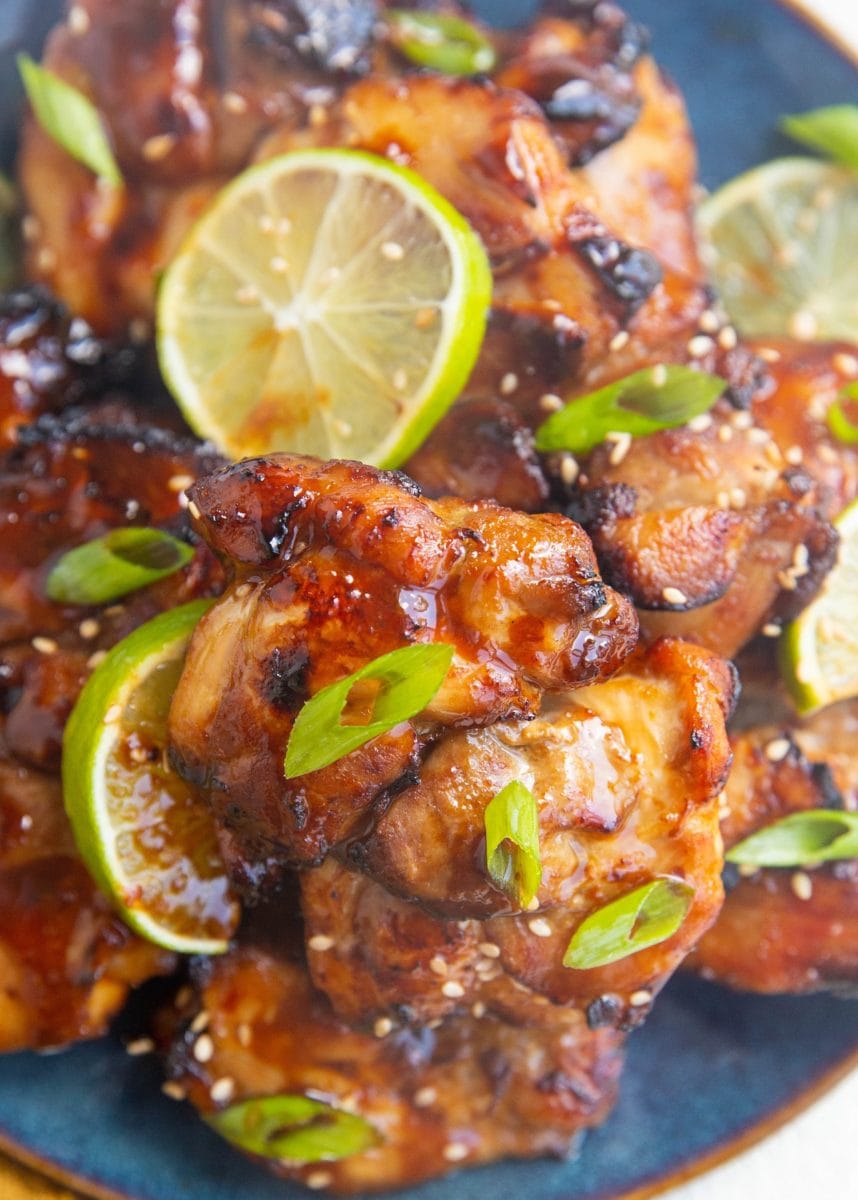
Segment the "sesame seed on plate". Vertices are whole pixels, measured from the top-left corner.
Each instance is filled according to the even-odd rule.
[[[67,20],[68,26],[71,33],[77,36],[81,36],[89,31],[91,23],[89,14],[83,6],[75,3],[69,10]]]
[[[170,477],[167,482],[167,486],[169,490],[175,493],[183,492],[194,483],[194,477],[186,473],[178,473]]]
[[[772,364],[779,362],[781,358],[781,353],[776,348],[763,346],[756,349],[757,355],[767,363]]]
[[[465,994],[465,990],[462,985],[455,981],[449,980],[442,985],[441,989],[443,996],[453,999],[457,999],[462,998]]]
[[[413,1097],[413,1102],[416,1107],[427,1107],[433,1104],[437,1098],[437,1090],[429,1085],[418,1090]]]
[[[79,623],[78,630],[81,637],[85,640],[91,640],[98,636],[101,628],[100,623],[93,618],[86,618]]]
[[[705,357],[708,354],[715,348],[715,344],[712,338],[705,334],[701,334],[693,336],[688,342],[686,348],[689,356],[696,359]]]
[[[210,1013],[206,1010],[202,1009],[195,1016],[190,1025],[191,1032],[196,1033],[201,1033],[210,1024]]]
[[[632,435],[627,432],[613,431],[606,434],[605,441],[612,446],[609,455],[609,463],[614,466],[618,465],[625,459],[632,445]]]
[[[717,340],[719,345],[723,350],[728,351],[734,349],[738,343],[738,336],[735,329],[731,325],[727,325],[719,332]]]
[[[533,918],[528,923],[528,927],[535,936],[542,938],[547,938],[552,936],[553,931],[549,922],[543,918]]]
[[[225,110],[235,115],[240,115],[246,113],[248,109],[248,101],[240,94],[233,91],[225,91],[221,98],[221,102]]]
[[[58,644],[54,639],[42,636],[34,636],[31,642],[32,647],[38,652],[45,655],[51,655],[57,652],[58,648]]]
[[[642,1007],[647,1005],[653,1000],[653,993],[647,989],[638,989],[629,996],[629,1004],[633,1007]]]
[[[818,330],[818,322],[816,317],[812,312],[805,310],[797,310],[790,318],[788,324],[788,331],[791,336],[799,340],[812,340],[816,337]]]
[[[467,1145],[460,1142],[450,1142],[443,1149],[443,1157],[450,1162],[456,1162],[461,1161],[467,1157],[469,1152]]]
[[[175,133],[167,132],[154,135],[145,140],[142,147],[142,154],[145,159],[150,162],[160,161],[169,155],[177,143],[178,139]]]
[[[790,751],[791,743],[787,737],[780,737],[770,740],[765,746],[764,751],[766,758],[773,763],[779,762],[786,758]]]
[[[803,901],[807,901],[811,899],[813,894],[813,883],[809,875],[803,871],[795,871],[791,876],[790,883],[791,889],[797,898]]]
[[[665,602],[671,605],[683,605],[687,603],[687,596],[682,590],[674,586],[665,586],[662,590],[662,597]]]
[[[712,426],[713,420],[709,413],[702,413],[694,417],[687,422],[688,429],[695,433],[704,432]]]
[[[609,350],[616,352],[624,348],[628,343],[631,338],[627,330],[622,330],[613,336],[609,343]]]
[[[380,1017],[375,1022],[373,1026],[374,1035],[379,1039],[384,1038],[390,1034],[394,1027],[393,1021],[387,1017]]]
[[[777,573],[777,579],[782,589],[786,591],[796,591],[798,584],[798,580],[794,569],[790,567]]]
[[[205,1063],[209,1061],[213,1058],[215,1049],[213,1039],[207,1034],[202,1034],[197,1040],[194,1045],[192,1053],[197,1062],[201,1063]]]
[[[751,414],[744,410],[740,410],[733,413],[730,418],[730,422],[734,429],[741,430],[746,430],[750,429],[753,423],[753,418]]]
[[[235,1093],[235,1082],[230,1076],[223,1076],[214,1081],[209,1090],[210,1098],[217,1103],[226,1102],[232,1099]]]
[[[155,1042],[149,1037],[141,1037],[128,1042],[125,1047],[125,1050],[128,1055],[133,1057],[145,1055],[151,1053],[155,1048]]]
[[[558,411],[565,406],[561,397],[554,393],[545,393],[539,397],[539,405],[541,410],[547,412],[553,412]]]
[[[86,665],[89,670],[94,670],[104,661],[107,656],[107,651],[103,649],[96,651],[87,659]]]
[[[718,439],[723,443],[729,442],[733,436],[733,430],[730,425],[720,425],[718,432]]]
[[[560,458],[559,471],[562,482],[567,486],[572,486],[576,481],[579,475],[580,469],[576,459],[570,454],[565,454]]]
[[[487,1011],[485,1003],[478,1001],[471,1006],[471,1014],[476,1019],[480,1019],[485,1016],[486,1011]]]
[[[702,312],[698,322],[699,328],[705,333],[714,333],[718,331],[721,323],[718,315],[714,310],[708,309]]]
[[[784,452],[784,459],[791,465],[800,465],[803,459],[803,450],[799,445],[794,445],[787,448]]]
[[[169,1080],[162,1084],[161,1089],[162,1094],[173,1100],[180,1101],[185,1100],[187,1094],[185,1088],[177,1082]]]
[[[333,1176],[330,1171],[320,1170],[316,1170],[308,1174],[304,1181],[305,1185],[312,1190],[321,1190],[329,1186],[333,1181]]]
[[[447,976],[449,969],[447,962],[439,955],[434,955],[429,962],[429,969],[434,973],[440,976]]]
[[[335,943],[335,939],[328,935],[320,934],[315,934],[308,939],[307,945],[310,950],[321,952],[327,951],[333,947]]]
[[[481,942],[478,947],[479,952],[484,956],[488,958],[496,958],[500,956],[500,948],[497,944],[490,942]]]
[[[843,352],[838,352],[833,357],[832,362],[835,368],[842,374],[851,376],[858,375],[858,359],[855,355]]]
[[[502,376],[500,382],[499,389],[502,395],[507,396],[515,392],[519,385],[519,378],[514,372],[508,372]]]
[[[188,511],[193,519],[199,520],[201,516],[201,511],[195,502],[192,499],[188,504]]]
[[[772,638],[779,637],[783,627],[778,622],[768,622],[763,625],[761,632],[764,636]]]

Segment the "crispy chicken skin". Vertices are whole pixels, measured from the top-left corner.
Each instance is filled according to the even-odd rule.
[[[688,962],[705,977],[745,990],[768,993],[799,993],[827,989],[854,992],[858,986],[858,861],[846,860],[823,865],[813,870],[763,868],[746,877],[729,865],[726,872],[727,897],[720,917]],[[741,726],[733,736],[734,764],[726,788],[722,830],[726,848],[789,814],[815,808],[858,809],[858,759],[854,750],[858,733],[858,701],[845,701],[802,720],[796,717],[779,679],[770,648],[758,647],[743,676],[750,682],[736,717]]]
[[[143,425],[105,428],[71,412],[19,429],[17,445],[0,459],[0,692],[0,907],[4,915],[0,937],[0,1050],[53,1045],[100,1035],[124,1002],[131,987],[174,966],[174,957],[138,939],[121,923],[89,877],[76,852],[63,807],[59,771],[63,726],[98,657],[134,628],[163,609],[215,591],[221,579],[217,563],[203,546],[183,571],[114,605],[84,608],[54,604],[43,593],[47,571],[63,552],[120,524],[157,525],[190,537],[178,494],[197,470],[209,470],[219,461],[209,452]]]
[[[322,463],[296,456],[276,455],[238,464],[198,482],[189,493],[197,527],[234,576],[225,594],[197,627],[172,708],[170,733],[174,758],[181,772],[204,788],[233,845],[258,864],[274,856],[294,863],[318,863],[330,849],[358,832],[411,778],[425,750],[444,729],[473,727],[537,714],[543,690],[588,684],[614,672],[636,643],[636,621],[630,605],[601,583],[589,543],[578,527],[559,515],[527,516],[491,504],[425,500],[407,477],[348,462]],[[384,653],[411,642],[452,643],[456,655],[447,679],[425,712],[329,767],[289,782],[283,777],[283,756],[294,718],[305,699]]]
[[[772,373],[761,376],[746,409],[721,400],[702,427],[683,427],[635,440],[623,456],[613,456],[611,446],[598,447],[582,464],[582,476],[568,511],[588,529],[607,580],[632,597],[640,609],[643,635],[653,638],[667,632],[690,638],[730,656],[738,652],[767,621],[792,618],[811,600],[835,559],[837,540],[829,521],[858,493],[858,453],[829,434],[824,414],[844,384],[854,377],[854,349],[842,343],[811,346],[785,342],[761,345]]]
[[[279,915],[276,938],[255,940],[251,932],[224,958],[199,963],[194,970],[195,992],[167,1022],[180,1025],[169,1061],[171,1077],[205,1114],[220,1106],[211,1091],[214,1081],[228,1077],[236,1084],[230,1101],[279,1093],[306,1093],[361,1116],[377,1127],[380,1145],[339,1161],[293,1166],[269,1162],[274,1169],[311,1185],[341,1192],[376,1190],[415,1183],[458,1167],[509,1156],[567,1155],[581,1130],[602,1120],[613,1102],[621,1063],[621,1036],[610,1029],[590,1030],[579,1013],[555,1009],[552,1021],[537,1029],[466,1012],[427,1028],[357,1030],[338,1019],[323,996],[314,990],[304,964],[284,947],[284,918]],[[194,1019],[202,1010],[209,1015],[205,1028],[215,1051],[203,1065],[194,1054]]]
[[[451,733],[429,752],[416,783],[398,794],[367,836],[346,848],[345,861],[378,881],[364,881],[330,862],[300,877],[312,976],[340,1014],[352,1019],[407,1010],[415,1019],[431,1019],[482,1000],[491,1009],[516,987],[602,1016],[619,1025],[633,1024],[648,1011],[648,1003],[718,913],[721,897],[717,799],[731,761],[725,725],[736,685],[731,669],[720,659],[688,643],[666,640],[634,659],[609,681],[547,700],[541,716],[531,722],[499,722],[489,727]],[[695,901],[680,931],[670,940],[609,967],[575,972],[560,963],[574,929],[592,912],[656,876],[682,877],[695,887]],[[543,877],[536,904],[524,914],[493,882],[485,869],[485,806],[507,784],[517,778],[537,797]],[[313,949],[319,936],[326,949]]]

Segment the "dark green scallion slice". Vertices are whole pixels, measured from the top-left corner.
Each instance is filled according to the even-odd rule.
[[[460,17],[430,12],[390,9],[383,15],[391,40],[398,50],[413,63],[450,75],[464,76],[491,72],[496,62],[496,52],[491,42],[475,25]]]
[[[263,1157],[284,1160],[297,1165],[336,1160],[352,1156],[379,1144],[382,1139],[376,1128],[363,1118],[301,1094],[279,1094],[248,1099],[207,1115],[206,1122],[228,1141],[246,1151]]]

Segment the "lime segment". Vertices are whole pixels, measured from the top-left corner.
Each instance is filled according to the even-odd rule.
[[[192,631],[210,602],[199,601],[157,616],[114,647],[89,679],[66,725],[62,765],[65,802],[79,851],[100,888],[111,898],[126,923],[149,941],[179,953],[224,953],[239,916],[218,851],[212,820],[206,807],[171,769],[166,759],[167,715]]]
[[[756,337],[782,335],[804,340],[840,339],[858,341],[858,274],[854,269],[854,248],[858,223],[858,175],[844,168],[815,159],[798,157],[776,160],[741,175],[708,198],[698,210],[698,223],[708,252],[707,261],[715,285],[732,320],[745,336]]]
[[[491,273],[482,243],[461,215],[416,174],[373,155],[350,150],[312,150],[289,153],[250,168],[223,190],[190,234],[163,278],[158,301],[158,351],[163,374],[191,426],[235,458],[278,450],[360,459],[381,466],[397,465],[414,450],[460,392],[480,351],[491,293]]]
[[[834,522],[841,538],[837,563],[827,577],[819,595],[785,631],[781,652],[783,673],[800,713],[805,714],[839,701],[858,696],[858,531],[858,501],[853,501]]]

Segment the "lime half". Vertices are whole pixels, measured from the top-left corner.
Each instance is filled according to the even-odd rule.
[[[800,713],[805,714],[838,701],[858,696],[858,501],[853,501],[834,522],[841,538],[837,563],[827,577],[819,595],[786,630],[782,644],[782,665],[784,676]]]
[[[235,458],[278,450],[360,459],[379,466],[396,466],[414,450],[460,392],[480,351],[491,294],[491,274],[483,244],[462,216],[418,175],[371,154],[348,150],[313,150],[288,153],[250,168],[224,189],[193,229],[162,279],[158,302],[158,351],[162,372],[191,427]]]
[[[113,648],[88,681],[68,721],[64,737],[62,770],[65,802],[79,851],[98,885],[110,897],[126,923],[146,939],[171,950],[186,953],[214,954],[224,952],[239,917],[218,851],[210,812],[170,767],[166,759],[167,717],[190,637],[209,601],[198,601],[156,617]]]
[[[858,275],[853,264],[858,234],[858,175],[842,167],[811,158],[796,157],[776,160],[747,172],[720,189],[704,202],[697,213],[712,279],[732,320],[744,335],[753,337],[783,335],[803,340],[858,339]]]

